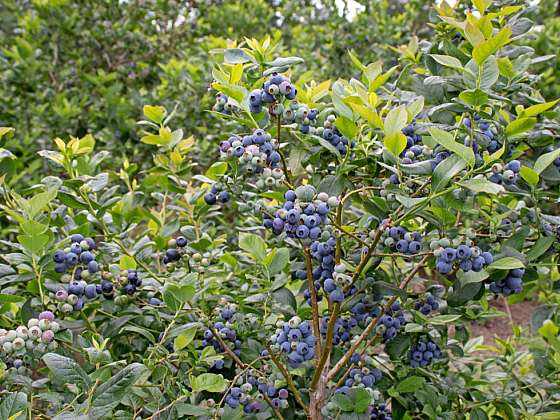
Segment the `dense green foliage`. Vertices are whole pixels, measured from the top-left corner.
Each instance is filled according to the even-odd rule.
[[[446,3],[373,1],[355,11],[347,2],[322,1],[92,2],[7,0],[0,11],[0,181],[0,419],[213,419],[554,419],[560,417],[560,89],[555,76],[558,18],[553,15],[554,1],[532,4],[478,0],[452,8]],[[526,328],[503,321],[510,338],[489,343],[471,333],[471,324],[506,315],[497,309],[525,301],[539,302]]]

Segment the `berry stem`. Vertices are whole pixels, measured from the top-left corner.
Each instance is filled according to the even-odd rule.
[[[333,308],[332,314],[327,327],[325,347],[316,370],[312,379],[311,386],[311,390],[315,389],[321,377],[323,369],[326,364],[331,352],[334,333],[334,329],[339,312],[341,307],[340,303],[336,303]],[[347,287],[345,291],[352,287],[364,269],[372,255],[375,248],[385,230],[388,226],[388,224],[383,224],[377,229],[371,245],[369,245],[367,253],[361,260],[353,275],[351,282]]]
[[[280,156],[283,168],[284,173],[286,178],[286,181],[290,187],[291,188],[293,188],[293,186],[285,159],[281,151],[280,152],[281,132],[281,118],[279,114],[277,117],[277,134],[278,148],[278,152]]]
[[[317,364],[317,368],[320,368],[319,359],[321,352],[321,337],[319,323],[319,314],[317,297],[313,277],[313,272],[311,256],[309,248],[305,245],[304,252],[306,265],[307,277],[307,285],[310,293],[312,310],[313,312],[313,332],[316,339],[316,353],[315,355]]]
[[[308,407],[304,402],[301,395],[292,378],[290,374],[287,370],[285,366],[281,363],[275,355],[270,346],[267,343],[266,347],[271,358],[273,362],[277,367],[286,380],[288,385],[288,386],[294,395],[294,397],[298,403],[304,410],[308,414]]]

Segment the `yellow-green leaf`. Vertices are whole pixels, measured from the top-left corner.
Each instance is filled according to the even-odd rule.
[[[161,106],[157,106],[145,105],[143,108],[143,112],[146,118],[158,124],[162,122],[165,117],[167,112],[165,108]]]
[[[491,55],[495,53],[511,41],[511,37],[512,31],[510,27],[505,27],[495,36],[485,41],[478,43],[473,50],[472,56],[476,63],[480,65]]]

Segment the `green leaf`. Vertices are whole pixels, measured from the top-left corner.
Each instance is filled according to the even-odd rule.
[[[47,353],[42,358],[56,380],[63,384],[76,384],[83,390],[87,390],[91,385],[91,380],[85,371],[73,359],[53,353]]]
[[[396,385],[396,390],[400,393],[409,393],[414,392],[419,389],[424,385],[425,381],[424,377],[417,376],[413,376],[405,379]]]
[[[127,255],[121,255],[119,263],[119,267],[121,270],[136,269],[137,265],[135,258],[131,256]]]
[[[250,62],[255,62],[254,58],[242,49],[238,48],[232,48],[224,50],[224,59],[226,63],[231,64],[236,64]]]
[[[100,385],[94,393],[91,405],[95,410],[96,414],[101,413],[107,413],[120,403],[123,398],[130,392],[130,388],[137,382],[142,374],[146,371],[146,367],[142,364],[138,363],[133,363],[128,365],[105,382]]]
[[[433,139],[438,143],[450,151],[454,152],[458,155],[470,165],[468,166],[473,166],[475,162],[475,158],[474,153],[472,149],[461,144],[455,141],[453,135],[443,130],[431,126],[428,130]]]
[[[196,334],[197,330],[197,326],[195,325],[189,328],[176,337],[174,341],[174,350],[179,351],[189,345],[193,340]]]
[[[532,261],[535,260],[545,253],[551,246],[555,243],[556,239],[554,236],[549,236],[545,237],[540,237],[527,254],[528,261]]]
[[[33,218],[40,212],[55,198],[57,194],[57,190],[51,190],[34,195],[28,202],[29,206],[29,217]]]
[[[450,56],[446,55],[430,54],[429,56],[435,60],[435,61],[444,66],[452,68],[463,71],[463,66],[461,62],[457,58]]]
[[[158,124],[162,124],[161,123],[164,119],[167,113],[165,108],[161,106],[155,106],[145,105],[143,108],[143,112],[146,118]]]
[[[338,408],[344,412],[350,412],[354,410],[354,405],[352,400],[349,396],[342,394],[335,394],[332,399]]]
[[[495,195],[505,191],[503,186],[492,182],[486,179],[482,178],[474,178],[458,183],[458,184],[475,192],[480,193],[482,192]]]
[[[27,412],[30,407],[27,400],[28,399],[26,394],[22,392],[14,392],[2,395],[2,401],[0,404],[0,419],[13,420],[22,420],[27,418]]]
[[[411,343],[411,338],[407,335],[397,335],[394,339],[390,340],[385,346],[386,353],[390,356],[391,360],[396,360],[405,354],[406,350],[410,347]]]
[[[509,270],[519,268],[525,268],[523,262],[516,258],[512,257],[505,257],[495,261],[487,267],[490,270]]]
[[[431,318],[430,318],[429,322],[432,324],[437,325],[444,325],[455,321],[461,318],[462,314],[447,314],[445,315],[438,315]]]
[[[520,169],[520,174],[523,179],[530,185],[534,186],[538,184],[539,178],[539,174],[534,171],[533,169],[523,165]]]
[[[525,109],[521,112],[519,116],[526,117],[533,117],[538,115],[554,107],[560,100],[560,99],[557,100],[531,106],[529,108]]]
[[[358,388],[355,392],[354,399],[355,400],[354,407],[354,413],[365,413],[368,408],[371,401],[371,397],[369,393],[366,389],[362,388]]]
[[[387,135],[394,133],[400,133],[402,129],[406,126],[408,118],[408,114],[405,106],[402,105],[398,107],[391,110],[387,115],[384,121],[384,133]]]
[[[217,181],[226,173],[228,166],[227,162],[214,162],[206,172],[206,176],[211,179],[215,181]]]
[[[266,244],[261,237],[251,233],[241,232],[239,235],[239,247],[251,255],[255,260],[259,261],[263,261],[266,256]]]
[[[358,130],[358,128],[355,123],[351,120],[342,115],[336,118],[335,124],[341,133],[349,139],[354,139]]]
[[[463,74],[463,79],[466,86],[470,89],[477,89],[486,90],[492,87],[499,79],[499,69],[497,61],[494,56],[490,56],[482,65],[478,65],[474,60],[470,60],[465,67],[465,70]]]
[[[270,275],[274,275],[281,272],[286,266],[289,262],[290,258],[289,257],[289,250],[286,248],[278,248],[280,249],[275,249],[273,254],[269,263],[267,263],[268,268]]]
[[[76,209],[87,209],[89,208],[87,204],[81,200],[78,199],[72,195],[71,194],[59,191],[57,195],[57,198],[65,205],[71,208]]]
[[[213,392],[223,392],[226,388],[227,385],[225,380],[221,374],[205,373],[195,377],[191,377],[191,386],[194,392],[200,392],[204,391]]]
[[[25,301],[27,299],[23,296],[10,294],[4,294],[0,293],[0,303],[16,303]]]
[[[49,241],[49,236],[46,234],[38,234],[34,235],[18,235],[17,238],[19,243],[28,251],[33,254],[38,256],[42,255],[42,252]]]
[[[519,118],[509,123],[506,127],[505,131],[507,136],[512,137],[519,135],[528,131],[532,129],[536,124],[537,120],[533,117],[525,117],[523,118]]]
[[[384,145],[387,150],[393,154],[393,156],[398,157],[403,151],[406,147],[407,141],[406,136],[401,132],[395,132],[385,136],[384,141]]]
[[[486,104],[488,100],[488,95],[480,89],[475,89],[473,90],[465,90],[459,94],[459,98],[463,101],[473,106],[481,106]]]
[[[504,27],[499,33],[487,40],[480,43],[474,47],[473,51],[472,56],[476,63],[480,65],[485,62],[488,57],[494,54],[511,41],[510,36],[511,38],[512,31],[510,27]]]
[[[437,166],[433,173],[432,180],[432,191],[437,192],[443,189],[453,177],[466,168],[466,162],[459,155],[453,154],[447,158],[439,164]]]
[[[304,63],[304,59],[300,57],[295,56],[291,56],[289,57],[279,57],[270,62],[265,63],[269,66],[276,67],[292,66],[292,65]]]
[[[540,156],[535,163],[533,169],[537,174],[541,174],[548,166],[554,162],[554,160],[560,157],[560,148],[544,154]]]

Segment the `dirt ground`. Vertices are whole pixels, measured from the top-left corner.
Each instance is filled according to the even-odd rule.
[[[505,340],[513,334],[506,308],[502,299],[499,299],[491,304],[492,306],[506,314],[502,317],[492,318],[482,322],[472,323],[470,329],[472,336],[475,337],[480,335],[484,336],[484,344],[491,345],[495,343],[494,339],[495,335]],[[538,303],[533,301],[525,301],[518,303],[509,305],[512,320],[515,325],[518,325],[525,329],[529,327],[532,314]]]

